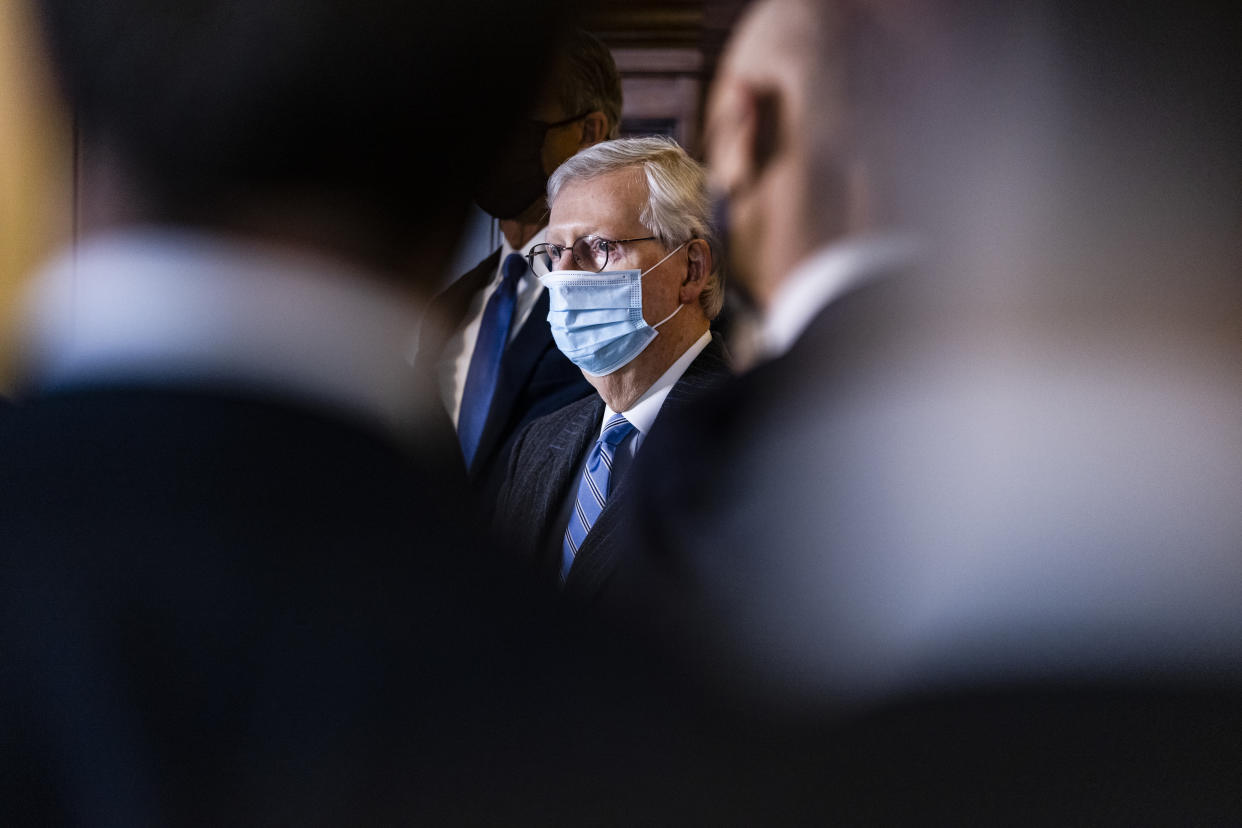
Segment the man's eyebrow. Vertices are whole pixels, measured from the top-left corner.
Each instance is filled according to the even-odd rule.
[[[575,236],[562,243],[553,240],[551,233],[545,234],[545,242],[551,244],[555,244],[562,247],[570,247],[578,240],[582,238],[601,236],[597,231],[587,232]]]

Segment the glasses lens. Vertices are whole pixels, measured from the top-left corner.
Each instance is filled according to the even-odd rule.
[[[601,272],[607,264],[609,252],[608,244],[596,238],[588,236],[576,240],[573,247],[573,255],[580,269],[595,272]]]
[[[553,263],[548,254],[548,245],[544,244],[540,244],[533,247],[528,256],[532,272],[537,277],[545,275],[553,269]]]

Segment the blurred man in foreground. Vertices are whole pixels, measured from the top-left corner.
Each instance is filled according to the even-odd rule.
[[[722,342],[708,331],[723,302],[723,287],[702,168],[672,141],[658,138],[635,138],[604,143],[578,154],[559,168],[549,183],[550,222],[546,242],[531,249],[533,268],[548,288],[551,302],[549,321],[558,346],[599,393],[536,421],[518,436],[497,513],[498,534],[513,541],[518,551],[577,600],[593,600],[611,577],[617,557],[623,553],[614,534],[626,494],[629,467],[665,405],[674,409],[729,377]]]
[[[58,74],[81,128],[85,210],[82,241],[36,277],[23,399],[0,423],[0,664],[0,785],[4,824],[449,824],[578,822],[588,807],[612,816],[621,797],[639,810],[659,800],[639,777],[659,764],[634,757],[617,739],[633,722],[608,700],[627,683],[570,658],[567,642],[583,625],[547,617],[520,577],[483,556],[464,511],[466,490],[450,432],[436,430],[438,400],[407,364],[408,338],[456,237],[476,177],[489,166],[504,125],[525,111],[524,86],[503,69],[514,43],[547,44],[565,8],[473,0],[442,7],[393,2],[346,5],[332,0],[181,5],[125,0],[91,6],[50,0],[39,4]],[[470,123],[486,98],[490,128],[461,130],[447,143],[412,107],[446,124]],[[547,690],[572,683],[583,695],[557,699]]]
[[[1124,20],[1100,3],[948,4],[923,11],[870,4],[769,0],[755,5],[732,39],[708,106],[707,155],[713,181],[727,197],[730,262],[761,312],[768,361],[656,434],[647,447],[662,463],[635,471],[638,566],[617,576],[659,637],[702,665],[710,688],[800,722],[790,743],[792,789],[836,779],[828,810],[871,825],[895,822],[1236,822],[1242,656],[1242,512],[1242,396],[1239,190],[1237,68],[1227,41],[1237,13],[1128,8]],[[885,227],[916,229],[925,255],[912,265]]]

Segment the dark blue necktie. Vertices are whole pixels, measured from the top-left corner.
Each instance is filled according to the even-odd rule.
[[[502,282],[487,302],[465,382],[458,423],[458,435],[467,469],[471,465],[485,426],[512,320],[516,299],[517,284],[527,269],[527,261],[519,253],[510,253],[502,264]]]
[[[582,543],[603,510],[610,492],[612,471],[618,446],[636,428],[620,414],[614,414],[607,423],[588,456],[579,484],[574,505],[563,541],[562,553],[561,582],[565,581]]]

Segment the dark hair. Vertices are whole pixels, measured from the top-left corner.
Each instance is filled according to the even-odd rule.
[[[254,205],[291,202],[337,209],[382,234],[416,233],[421,222],[467,204],[475,176],[498,150],[495,130],[459,128],[477,118],[484,100],[491,123],[503,123],[524,113],[532,96],[516,72],[504,70],[514,51],[505,43],[543,40],[565,11],[563,3],[464,0],[443,4],[388,0],[184,0],[116,0],[85,4],[69,0],[39,0],[55,68],[85,143],[107,147],[136,179],[150,219],[218,223]],[[526,49],[520,59],[527,65],[540,54]]]
[[[558,102],[568,117],[599,110],[608,119],[608,138],[616,138],[619,134],[623,99],[620,75],[610,50],[596,36],[577,28],[564,44],[561,63],[557,64],[557,76],[554,80]]]

